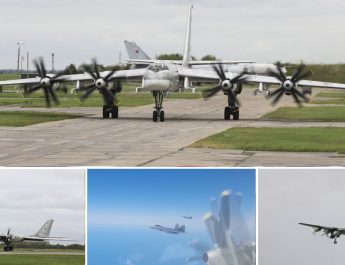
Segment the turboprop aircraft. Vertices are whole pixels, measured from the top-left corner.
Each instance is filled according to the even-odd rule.
[[[308,100],[302,90],[314,87],[337,89],[345,89],[345,84],[313,81],[303,79],[311,75],[311,71],[304,70],[305,66],[302,64],[298,67],[292,76],[287,76],[282,68],[278,63],[275,70],[267,70],[271,76],[261,75],[254,75],[248,74],[246,70],[239,73],[230,72],[226,72],[221,62],[207,62],[212,65],[214,71],[200,69],[190,68],[188,64],[188,58],[190,58],[190,26],[192,5],[189,11],[189,21],[187,29],[184,58],[180,63],[172,61],[155,61],[147,66],[147,68],[115,71],[115,70],[101,72],[97,63],[96,59],[92,59],[92,66],[84,65],[85,74],[80,74],[64,75],[62,72],[55,75],[48,74],[44,65],[43,59],[35,60],[34,63],[40,77],[25,79],[0,81],[0,86],[23,84],[30,87],[29,92],[43,89],[47,105],[50,106],[51,98],[57,105],[58,101],[54,91],[58,89],[61,82],[87,82],[89,83],[77,90],[85,92],[80,100],[86,100],[94,91],[98,91],[102,95],[104,100],[103,111],[103,118],[109,118],[111,113],[111,118],[118,118],[118,106],[116,96],[122,89],[121,83],[125,81],[131,81],[142,82],[142,91],[149,91],[153,94],[155,101],[154,109],[152,116],[153,121],[159,121],[163,122],[165,119],[165,113],[163,110],[163,99],[166,94],[170,92],[178,91],[180,80],[184,80],[185,85],[192,81],[203,82],[219,82],[215,87],[207,89],[202,92],[204,98],[207,99],[222,91],[227,98],[227,105],[224,110],[224,119],[228,121],[231,117],[235,120],[238,120],[240,116],[239,109],[240,103],[237,97],[242,91],[243,85],[249,83],[259,85],[259,90],[267,90],[269,85],[277,85],[279,88],[267,94],[273,105],[277,103],[284,95],[292,96],[297,104],[299,105]]]
[[[0,242],[4,242],[4,251],[13,251],[14,247],[13,248],[13,243],[24,242],[42,242],[51,240],[60,241],[68,241],[70,240],[60,237],[49,237],[50,232],[53,224],[53,220],[51,219],[46,221],[44,225],[40,228],[36,234],[27,236],[19,235],[14,235],[10,233],[10,228],[8,229],[7,234],[1,234],[0,237]]]
[[[226,190],[221,193],[221,204],[218,214],[210,212],[205,214],[203,219],[206,225],[211,240],[214,244],[214,248],[210,248],[197,241],[190,242],[190,246],[198,252],[199,252],[199,256],[187,258],[187,262],[202,261],[209,265],[254,265],[256,257],[255,250],[255,245],[250,240],[249,233],[242,214],[240,210],[241,206],[241,196],[237,193],[234,198],[230,191]],[[214,208],[212,204],[210,208]]]
[[[176,234],[185,233],[185,225],[179,226],[177,223],[174,228],[165,227],[160,225],[155,225],[150,227],[151,229],[164,232],[170,234]]]
[[[334,239],[334,244],[337,244],[337,237],[338,239],[341,235],[345,235],[345,228],[340,228],[323,226],[310,224],[304,223],[300,223],[298,224],[311,227],[314,229],[313,234],[314,235],[319,232],[331,239]]]

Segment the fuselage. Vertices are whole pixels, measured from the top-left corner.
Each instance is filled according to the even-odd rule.
[[[151,229],[160,231],[171,234],[176,234],[180,233],[180,232],[172,228],[165,227],[160,225],[157,225],[149,227],[151,228]]]
[[[148,91],[177,91],[179,87],[179,78],[178,71],[175,65],[166,63],[158,61],[149,65],[143,77],[142,85],[142,89]]]

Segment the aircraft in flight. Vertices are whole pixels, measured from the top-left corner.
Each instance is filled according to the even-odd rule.
[[[181,216],[185,219],[190,219],[188,220],[192,219],[192,216]]]
[[[46,221],[44,225],[40,228],[36,234],[27,236],[19,235],[15,235],[11,234],[10,228],[8,229],[7,234],[1,234],[0,237],[0,242],[4,242],[4,250],[5,252],[9,251],[13,251],[14,247],[13,246],[14,243],[23,242],[42,242],[51,240],[60,241],[69,241],[69,239],[67,239],[60,237],[49,237],[50,232],[53,224],[53,220],[51,219]]]
[[[178,62],[172,61],[160,61],[154,60],[147,68],[139,69],[105,71],[101,72],[96,59],[92,59],[92,66],[86,65],[84,67],[85,73],[81,74],[64,75],[62,72],[55,75],[48,74],[44,65],[43,59],[35,60],[34,63],[39,76],[34,78],[15,80],[0,81],[0,86],[22,84],[29,87],[29,93],[41,89],[44,91],[47,106],[50,106],[51,99],[56,104],[59,102],[54,91],[58,89],[61,82],[86,82],[88,83],[77,90],[85,93],[81,96],[81,100],[87,99],[93,92],[97,91],[102,95],[104,100],[103,111],[103,118],[118,118],[119,114],[118,103],[115,95],[123,90],[121,83],[125,81],[138,81],[142,83],[141,91],[150,91],[154,97],[155,103],[152,119],[155,122],[160,121],[165,122],[165,113],[163,110],[163,99],[166,94],[170,92],[179,91],[180,85],[180,80],[184,80],[185,85],[192,81],[203,82],[219,82],[216,86],[202,91],[203,98],[207,99],[221,92],[227,97],[227,105],[224,109],[224,120],[230,120],[231,116],[234,120],[238,120],[240,116],[239,107],[241,105],[237,97],[241,93],[244,84],[259,84],[259,90],[265,91],[271,84],[279,87],[268,94],[268,98],[272,100],[273,105],[277,103],[284,95],[292,96],[297,104],[300,105],[308,100],[303,91],[315,87],[337,89],[345,89],[345,84],[304,80],[303,79],[311,75],[311,71],[305,70],[305,66],[302,64],[296,69],[292,76],[287,76],[282,68],[278,63],[275,70],[268,70],[270,76],[264,75],[254,75],[248,74],[246,70],[239,73],[231,72],[226,72],[222,62],[216,62],[214,61],[206,62],[212,65],[214,71],[211,71],[202,69],[190,68],[191,61],[189,61],[191,48],[190,43],[190,28],[192,7],[191,5],[188,14],[188,22],[185,46],[183,60]]]
[[[164,232],[170,234],[176,234],[185,233],[185,225],[179,226],[177,223],[174,228],[171,228],[160,225],[155,225],[150,227],[151,229]]]
[[[203,219],[206,225],[211,240],[214,244],[214,248],[209,248],[198,241],[193,241],[189,245],[199,253],[199,256],[187,258],[187,262],[199,261],[203,261],[208,265],[254,265],[256,260],[255,247],[255,243],[251,242],[248,229],[243,217],[241,210],[241,195],[239,194],[232,195],[230,191],[226,190],[221,193],[221,201],[219,213],[215,213],[214,201],[211,201],[212,212],[209,212],[204,215]]]
[[[340,228],[323,226],[310,224],[304,223],[300,223],[298,224],[311,227],[314,229],[313,234],[314,235],[319,232],[331,239],[334,239],[334,244],[337,244],[337,237],[338,239],[341,235],[345,235],[345,228]]]

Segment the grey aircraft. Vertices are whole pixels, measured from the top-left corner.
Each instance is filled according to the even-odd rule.
[[[185,219],[189,219],[189,220],[193,218],[192,216],[181,216]]]
[[[311,227],[314,229],[313,234],[314,235],[319,232],[322,233],[322,236],[325,235],[329,238],[334,240],[334,244],[337,244],[337,237],[338,239],[341,235],[345,235],[345,228],[340,228],[323,226],[310,224],[304,223],[300,223],[298,224]]]
[[[280,65],[276,65],[275,71],[269,71],[272,76],[248,74],[246,70],[240,73],[225,71],[222,64],[230,62],[218,62],[214,61],[202,62],[194,62],[190,60],[191,42],[191,17],[192,7],[190,5],[183,60],[181,61],[153,61],[147,68],[139,69],[121,70],[101,71],[96,59],[92,60],[92,65],[84,65],[84,74],[65,75],[64,73],[51,74],[47,72],[42,58],[33,61],[39,76],[25,79],[0,81],[0,86],[11,85],[24,85],[28,92],[43,90],[47,106],[51,106],[51,101],[58,105],[59,101],[55,93],[63,82],[83,82],[83,86],[77,90],[83,93],[81,100],[87,99],[93,92],[98,91],[104,98],[103,113],[103,118],[119,118],[119,109],[116,96],[122,89],[122,82],[133,81],[142,82],[141,90],[151,92],[155,100],[154,110],[152,114],[152,120],[164,122],[165,116],[163,109],[163,98],[168,92],[180,91],[180,81],[184,81],[184,87],[188,86],[189,82],[217,82],[214,86],[202,91],[203,98],[208,99],[221,92],[226,96],[227,100],[224,110],[224,120],[238,120],[240,116],[240,103],[237,96],[242,93],[243,84],[258,84],[262,89],[272,85],[279,87],[267,94],[273,105],[277,103],[284,95],[291,96],[298,105],[309,100],[305,95],[313,87],[336,89],[345,89],[345,84],[305,80],[312,72],[306,70],[302,63],[295,71],[292,76],[286,76]],[[214,71],[192,68],[192,64],[196,65],[205,63],[213,66]]]
[[[165,227],[160,225],[155,225],[150,227],[151,229],[164,232],[170,234],[176,234],[185,233],[185,225],[179,226],[177,223],[174,228]]]
[[[4,242],[4,250],[5,252],[9,251],[13,251],[14,247],[13,248],[13,243],[24,242],[43,242],[51,240],[58,241],[71,241],[68,239],[66,239],[62,237],[49,237],[50,232],[53,224],[53,220],[51,219],[46,221],[44,225],[40,228],[36,234],[27,236],[19,235],[14,235],[10,233],[11,229],[9,228],[7,232],[7,234],[1,234],[0,237],[0,242]]]

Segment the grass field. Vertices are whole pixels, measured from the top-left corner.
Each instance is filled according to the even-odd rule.
[[[0,114],[0,126],[13,126],[15,127],[31,125],[41,123],[53,121],[57,121],[67,119],[77,118],[83,116],[64,113],[59,113],[37,112],[32,112],[24,111],[26,112],[18,111],[1,111]]]
[[[328,98],[345,98],[345,93],[343,92],[322,92],[318,93],[315,97]]]
[[[26,255],[1,255],[0,258],[0,265],[56,265],[84,265],[85,263],[85,256],[81,255]]]
[[[300,108],[292,107],[282,107],[261,117],[260,119],[265,120],[274,120],[297,121],[345,121],[345,106],[340,107],[304,107]]]
[[[198,141],[190,146],[192,147],[201,148],[230,149],[238,149],[248,151],[280,151],[303,152],[332,152],[345,153],[345,128],[232,128],[221,133],[213,135]]]

